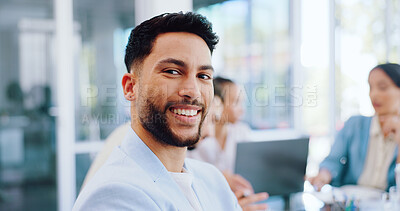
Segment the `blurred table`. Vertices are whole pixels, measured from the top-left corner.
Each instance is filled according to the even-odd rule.
[[[358,209],[353,210],[366,211],[375,211],[380,210],[385,211],[400,210],[400,205],[399,201],[389,199],[389,194],[377,189],[353,185],[349,185],[338,188],[332,187],[327,184],[321,192],[317,192],[313,190],[311,185],[306,181],[304,192],[295,193],[285,197],[281,196],[271,196],[269,199],[265,201],[269,207],[268,211],[285,211],[312,210],[329,211],[344,210],[351,200]]]

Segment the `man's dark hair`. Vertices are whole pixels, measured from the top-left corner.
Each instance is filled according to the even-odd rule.
[[[190,12],[184,13],[181,12],[177,13],[165,13],[145,21],[133,29],[131,32],[128,43],[126,47],[125,64],[129,73],[132,65],[136,65],[142,63],[145,58],[150,54],[153,47],[153,44],[156,38],[160,34],[170,32],[186,32],[195,34],[201,37],[206,43],[211,53],[212,53],[218,41],[218,37],[212,30],[212,24],[202,15]]]

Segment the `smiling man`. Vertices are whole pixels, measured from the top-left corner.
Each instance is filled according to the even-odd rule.
[[[211,25],[204,17],[193,13],[174,13],[160,15],[144,22],[132,30],[126,50],[125,61],[128,71],[123,77],[122,82],[125,98],[131,102],[132,131],[130,130],[120,146],[114,150],[107,161],[80,193],[73,210],[241,210],[238,202],[221,173],[214,166],[194,160],[185,159],[187,147],[196,143],[199,139],[201,126],[213,96],[213,88],[212,79],[214,70],[211,64],[211,54],[219,39],[212,30]],[[263,195],[253,195],[252,197],[241,201],[247,205],[267,197]],[[253,209],[264,208],[264,205],[252,205],[246,208]]]

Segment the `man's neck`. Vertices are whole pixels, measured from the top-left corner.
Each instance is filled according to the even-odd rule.
[[[153,135],[143,128],[140,124],[136,123],[132,123],[132,127],[135,132],[138,136],[149,148],[158,158],[161,161],[168,171],[173,172],[182,172],[185,156],[186,158],[186,153],[187,147],[177,147],[164,144],[155,139]]]

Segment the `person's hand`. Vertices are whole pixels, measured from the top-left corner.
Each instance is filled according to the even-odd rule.
[[[237,174],[229,173],[231,172],[224,171],[223,174],[227,181],[230,187],[233,192],[236,192],[240,190],[247,193],[254,193],[254,191],[252,185],[246,179],[241,176]]]
[[[393,115],[387,115],[379,116],[379,119],[384,137],[392,137],[399,147],[400,147],[400,116],[399,114],[395,115],[391,114]],[[397,158],[396,163],[400,163],[400,156],[397,156]]]
[[[398,115],[387,115],[379,116],[379,120],[382,128],[382,131],[384,135],[384,137],[392,136],[399,146],[400,146],[400,115],[396,114]]]
[[[329,171],[325,169],[321,169],[318,175],[314,177],[312,177],[307,179],[314,187],[317,191],[320,191],[323,186],[327,184],[329,184],[332,179],[331,175]]]
[[[265,192],[255,194],[253,193],[249,194],[247,193],[243,190],[239,190],[235,192],[234,192],[236,197],[237,197],[239,205],[240,205],[243,210],[244,211],[262,210],[266,210],[268,207],[268,205],[264,203],[256,204],[254,203],[265,200],[267,199],[269,195]]]

